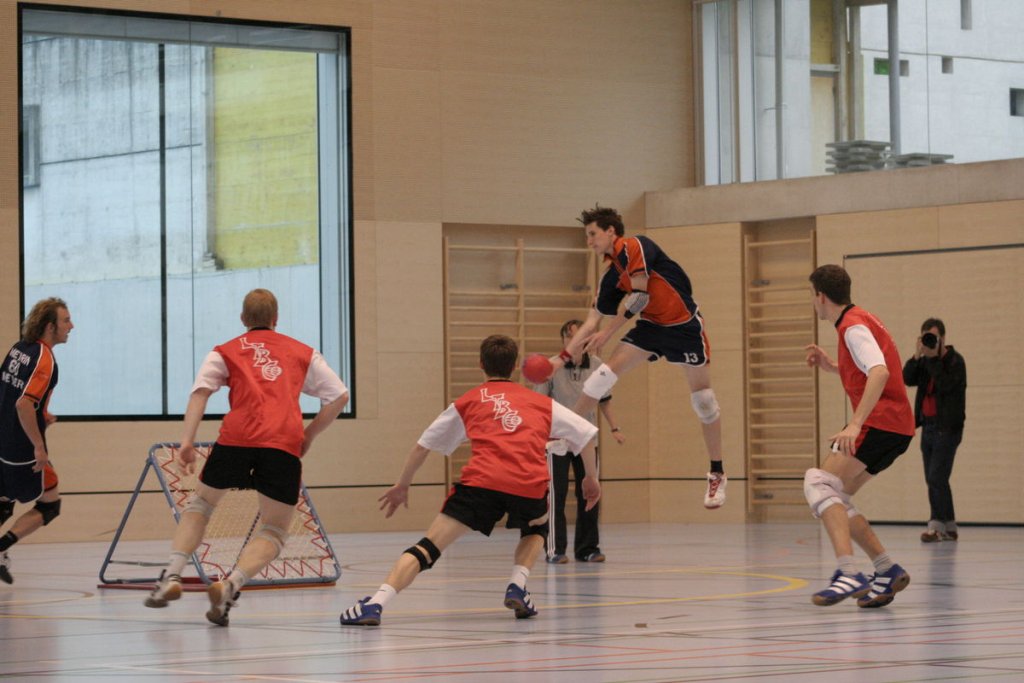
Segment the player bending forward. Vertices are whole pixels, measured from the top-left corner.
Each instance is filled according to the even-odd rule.
[[[591,423],[543,395],[510,381],[519,351],[514,340],[496,334],[485,339],[480,346],[480,364],[488,380],[457,399],[426,429],[411,452],[397,483],[379,499],[387,518],[400,506],[408,506],[409,486],[432,449],[449,455],[465,440],[471,441],[472,454],[443,506],[422,539],[403,552],[378,592],[361,600],[340,615],[341,625],[380,625],[382,609],[420,573],[432,567],[448,546],[471,529],[488,535],[503,515],[508,514],[506,528],[519,529],[521,537],[514,555],[514,565],[503,603],[521,620],[538,614],[525,584],[547,534],[549,474],[545,446],[550,439],[566,438],[572,452],[579,452],[598,432]],[[585,461],[584,493],[590,509],[601,498],[593,455]]]
[[[852,504],[851,497],[865,484],[888,467],[908,448],[915,430],[914,418],[902,379],[902,365],[896,346],[887,330],[877,318],[850,302],[851,279],[839,265],[823,265],[808,277],[813,286],[814,308],[819,319],[833,323],[839,336],[838,361],[833,361],[819,346],[807,346],[807,364],[839,375],[854,411],[848,424],[831,438],[833,450],[819,468],[808,469],[805,474],[804,492],[813,514],[821,519],[835,551],[838,566],[828,587],[814,594],[811,602],[823,606],[832,605],[848,597],[855,597],[860,608],[880,607],[888,604],[910,583],[910,575],[898,564],[893,563],[865,517]],[[856,569],[851,538],[868,554],[876,571],[870,580]]]
[[[284,547],[301,486],[302,458],[317,435],[333,422],[348,401],[348,390],[316,350],[275,331],[278,317],[277,300],[269,290],[255,289],[245,296],[241,318],[248,332],[214,348],[207,356],[198,373],[186,411],[180,450],[180,465],[188,474],[194,470],[195,456],[193,443],[210,395],[224,385],[228,386],[231,407],[199,478],[195,493],[184,509],[174,537],[169,561],[151,595],[145,601],[146,607],[164,607],[181,596],[181,571],[201,541],[214,509],[229,489],[257,489],[260,527],[256,529],[229,576],[208,586],[210,608],[205,617],[212,623],[227,627],[229,609],[234,605],[244,584],[274,560]],[[322,405],[316,417],[304,427],[299,400],[300,392],[320,398]]]

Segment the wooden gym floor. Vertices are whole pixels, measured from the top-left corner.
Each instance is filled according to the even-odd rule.
[[[894,559],[910,571],[913,583],[886,609],[859,609],[851,600],[828,608],[811,605],[810,594],[824,586],[834,568],[827,540],[815,522],[795,524],[607,525],[601,529],[607,564],[537,565],[528,584],[541,614],[519,622],[501,605],[516,537],[507,531],[464,537],[386,609],[381,627],[340,627],[338,612],[376,589],[399,553],[420,537],[416,532],[332,535],[345,572],[336,587],[244,592],[227,629],[205,622],[206,595],[192,592],[162,611],[142,607],[142,591],[97,589],[97,575],[106,544],[21,544],[12,548],[14,585],[0,584],[0,679],[36,681],[443,681],[530,682],[797,681],[1024,681],[1024,528],[962,527],[960,541],[926,545],[918,540],[923,527],[881,526],[877,531]],[[132,549],[157,560],[166,557],[167,542],[135,542]]]

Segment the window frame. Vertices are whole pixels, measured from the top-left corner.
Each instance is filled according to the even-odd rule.
[[[338,47],[335,57],[336,101],[327,105],[327,112],[334,112],[336,126],[317,126],[318,173],[323,173],[322,151],[325,144],[333,146],[336,160],[332,171],[338,194],[321,192],[325,182],[322,174],[318,183],[317,278],[320,283],[319,340],[303,340],[321,351],[344,380],[349,392],[349,402],[339,418],[354,420],[357,416],[355,338],[354,211],[352,93],[352,32],[350,27],[302,22],[284,22],[170,13],[27,3],[19,3],[16,28],[18,45],[17,64],[18,148],[19,179],[18,198],[19,272],[18,279],[20,320],[24,319],[30,303],[26,301],[25,190],[38,186],[40,171],[36,172],[37,185],[25,185],[26,162],[34,160],[37,170],[40,159],[38,122],[34,143],[26,140],[25,107],[23,93],[23,17],[26,12],[66,13],[88,17],[93,15],[167,21],[183,24],[233,26],[254,29],[270,29],[333,33],[338,35]],[[162,408],[160,413],[76,414],[60,416],[65,422],[180,421],[184,413],[168,410],[167,354],[168,334],[164,312],[160,342],[163,355]],[[162,196],[160,285],[161,307],[166,307],[167,296],[166,217],[166,198]],[[336,307],[337,330],[326,331],[324,312],[330,304]],[[337,228],[337,234],[325,241],[325,212],[332,217]],[[323,96],[326,88],[317,78],[318,115],[324,112]],[[331,264],[324,266],[324,247],[338,250]],[[338,270],[332,282],[325,282],[325,270]],[[195,41],[187,44],[233,47],[233,45]],[[333,343],[338,349],[333,360],[324,347]],[[225,413],[210,413],[203,417],[207,420],[222,419]],[[317,54],[318,70],[325,52],[311,49],[305,51]],[[173,42],[150,41],[162,47]],[[25,142],[36,145],[35,155]],[[316,413],[304,412],[304,418],[312,417]],[[84,38],[100,38],[83,33]]]

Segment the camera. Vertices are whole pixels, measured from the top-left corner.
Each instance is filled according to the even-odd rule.
[[[922,345],[930,349],[935,349],[938,344],[938,337],[933,333],[929,332],[922,335],[921,340]]]

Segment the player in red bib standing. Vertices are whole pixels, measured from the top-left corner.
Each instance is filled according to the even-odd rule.
[[[837,360],[832,360],[824,350],[813,344],[807,347],[807,365],[839,375],[852,407],[853,415],[846,426],[831,437],[832,450],[820,467],[807,470],[804,481],[805,496],[814,515],[821,519],[835,551],[838,566],[828,587],[814,594],[811,600],[817,605],[832,605],[848,597],[855,597],[860,608],[880,607],[888,604],[910,583],[910,575],[898,564],[893,563],[865,517],[852,505],[851,498],[865,484],[892,464],[908,447],[915,431],[914,417],[902,379],[902,364],[895,344],[886,328],[875,316],[850,302],[851,278],[839,265],[823,265],[809,276],[813,291],[815,311],[819,319],[833,323],[839,336]],[[855,541],[868,555],[874,564],[875,574],[870,580],[857,570],[851,545]]]
[[[23,503],[35,502],[34,507],[21,515],[0,539],[0,580],[13,584],[8,550],[13,544],[50,522],[60,514],[61,502],[58,487],[58,477],[50,461],[45,435],[46,428],[57,420],[47,409],[50,397],[58,382],[58,368],[52,352],[53,346],[66,342],[73,325],[66,304],[60,298],[47,298],[36,303],[22,324],[20,341],[13,345],[0,368],[0,526],[13,515],[15,501]]]
[[[425,430],[410,454],[399,479],[379,500],[387,518],[399,507],[408,505],[409,486],[432,449],[449,455],[465,440],[471,441],[471,457],[425,536],[402,554],[375,595],[363,598],[340,615],[341,625],[379,626],[383,608],[421,572],[431,568],[446,548],[472,529],[489,536],[496,523],[507,513],[506,528],[520,530],[511,577],[504,596],[504,604],[521,620],[538,614],[526,586],[527,577],[543,547],[547,532],[549,471],[546,458],[547,441],[564,438],[572,452],[578,452],[597,434],[596,426],[549,398],[510,380],[519,351],[515,341],[503,335],[491,335],[480,346],[480,364],[488,380],[458,398]],[[593,451],[585,462],[584,495],[591,509],[601,496],[597,477]]]
[[[248,330],[244,334],[214,348],[205,359],[197,375],[187,407],[178,458],[185,472],[193,471],[196,458],[193,444],[210,395],[223,386],[228,386],[230,408],[201,474],[196,491],[183,511],[173,541],[169,561],[151,595],[144,601],[147,607],[162,607],[181,596],[181,571],[202,540],[207,524],[218,503],[229,489],[254,489],[258,492],[260,525],[253,533],[230,575],[208,586],[208,621],[227,627],[229,609],[235,604],[242,586],[278,556],[284,546],[301,487],[302,459],[317,435],[335,420],[348,401],[349,391],[317,350],[275,331],[278,318],[277,298],[267,289],[253,289],[244,299],[241,320]],[[319,398],[322,406],[313,420],[304,426],[299,400],[300,392]]]

